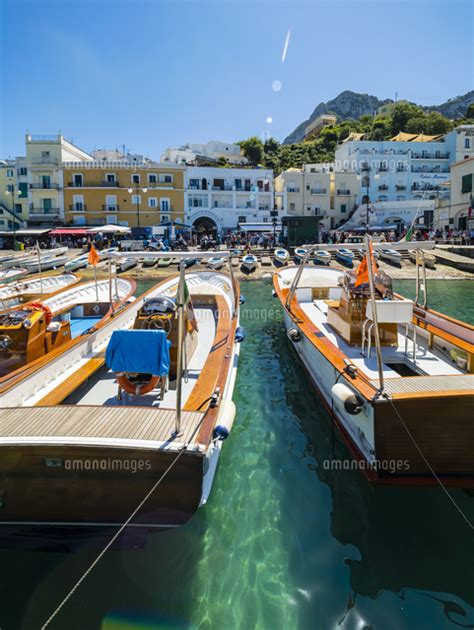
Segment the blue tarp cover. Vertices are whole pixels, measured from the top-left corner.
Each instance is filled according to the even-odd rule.
[[[114,372],[144,373],[159,376],[168,375],[170,366],[170,357],[169,348],[171,344],[168,340],[164,331],[160,330],[135,330],[118,330],[114,331],[108,345],[105,358],[107,366]]]

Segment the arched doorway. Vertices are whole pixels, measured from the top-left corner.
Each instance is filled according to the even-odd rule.
[[[213,238],[217,237],[217,226],[214,220],[209,217],[204,216],[196,219],[193,223],[193,230],[197,233],[198,237],[206,235]]]

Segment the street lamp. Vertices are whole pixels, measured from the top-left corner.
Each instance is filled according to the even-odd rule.
[[[136,203],[137,223],[137,227],[140,227],[140,197],[139,192],[147,193],[148,189],[146,187],[142,188],[137,184],[133,187],[128,188],[128,192],[132,195],[134,193],[135,193],[136,199]]]
[[[15,202],[16,196],[21,197],[22,192],[19,186],[15,184],[10,184],[11,191],[7,188],[5,191],[5,195],[12,195],[12,204],[13,226],[13,250],[16,251],[16,223]],[[14,192],[17,188],[16,193]]]

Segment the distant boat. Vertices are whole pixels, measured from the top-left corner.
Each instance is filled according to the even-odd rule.
[[[294,251],[295,262],[296,260],[297,264],[301,263],[303,259],[307,252],[306,248],[300,247],[296,247]]]
[[[142,262],[143,267],[152,267],[156,264],[157,260],[156,258],[144,258]]]
[[[170,266],[172,262],[172,259],[170,258],[160,258],[157,263],[157,267],[161,268],[165,268]]]
[[[80,276],[72,274],[64,274],[53,276],[47,276],[43,278],[35,277],[23,281],[12,283],[6,286],[0,286],[0,308],[6,309],[26,302],[44,298],[70,287],[80,281]]]
[[[336,259],[343,264],[348,267],[352,268],[354,259],[354,253],[350,250],[346,248],[340,248],[336,250]]]
[[[392,249],[380,249],[380,258],[387,262],[389,262],[397,266],[401,267],[401,262],[402,258],[401,254],[397,251]]]
[[[224,258],[220,257],[213,257],[209,259],[207,263],[209,268],[217,270],[222,268],[222,267],[224,263]]]
[[[195,265],[199,263],[199,259],[195,258],[189,258],[184,260],[184,264],[186,269]],[[178,261],[178,265],[179,263],[181,261]]]
[[[38,253],[35,251],[29,251],[29,252],[9,257],[1,263],[2,269],[7,269],[18,266],[25,267],[25,263],[27,263],[38,260]],[[64,254],[68,251],[68,247],[62,247],[60,248],[45,250],[40,250],[39,256],[41,260],[60,256]]]
[[[0,272],[0,283],[6,283],[14,281],[18,279],[27,275],[28,274],[28,270],[24,268],[15,268],[1,271]]]
[[[25,262],[24,266],[29,273],[36,273],[40,271],[44,271],[57,268],[63,266],[68,260],[68,256],[61,256],[57,257],[40,258],[40,261],[34,258],[29,262]]]
[[[258,263],[258,260],[256,256],[252,254],[246,254],[242,259],[241,263],[242,269],[248,272],[249,273],[254,272],[256,268]]]
[[[136,266],[138,262],[136,259],[132,258],[125,258],[123,259],[122,259],[118,266],[118,270],[119,272],[123,272],[128,270]]]
[[[316,265],[329,265],[331,260],[331,256],[329,252],[325,250],[317,250],[313,252],[313,263]]]
[[[65,271],[74,271],[88,266],[88,254],[84,254],[79,256],[68,261],[65,265]]]
[[[421,256],[423,256],[425,266],[432,269],[435,269],[436,262],[436,258],[434,255],[424,252],[424,254],[420,255],[420,263],[422,259]],[[416,251],[410,250],[408,253],[410,261],[416,264],[417,260],[416,255]]]
[[[274,260],[275,264],[280,265],[280,266],[285,265],[289,262],[290,256],[289,252],[286,249],[282,248],[276,248],[274,251]]]

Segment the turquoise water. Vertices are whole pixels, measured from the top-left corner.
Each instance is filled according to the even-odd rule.
[[[333,628],[399,630],[471,627],[474,622],[474,545],[472,533],[439,488],[377,488],[369,486],[356,471],[328,471],[323,468],[323,460],[347,455],[337,436],[332,435],[328,417],[316,394],[309,389],[304,373],[286,340],[278,302],[270,296],[271,288],[256,281],[241,283],[247,301],[241,317],[248,334],[243,346],[235,396],[239,414],[232,433],[225,446],[210,500],[184,528],[152,536],[144,550],[109,552],[75,593],[50,628],[78,630],[206,629],[324,630]],[[38,629],[95,556],[90,551],[66,554],[0,551],[2,565],[0,629]],[[457,315],[469,300],[469,319],[474,318],[473,283],[440,282],[432,293],[432,307]],[[469,517],[474,520],[474,498],[459,490],[449,491]]]

